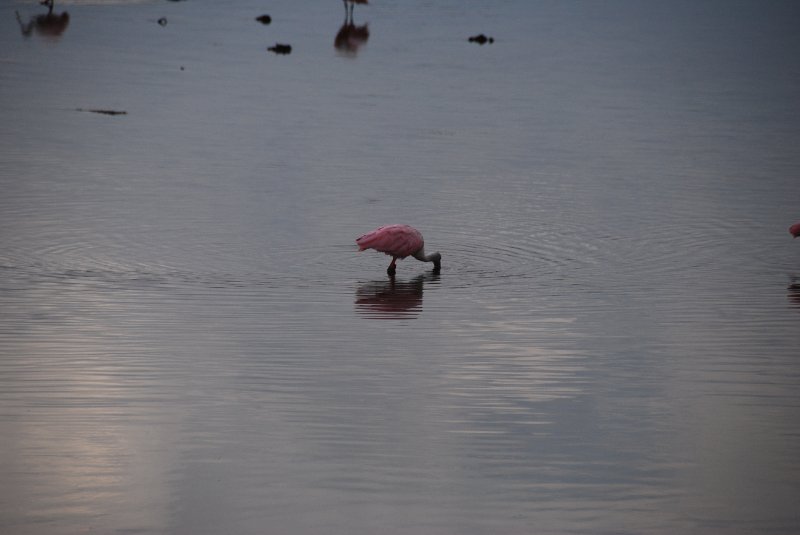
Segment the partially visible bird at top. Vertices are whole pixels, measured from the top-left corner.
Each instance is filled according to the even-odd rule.
[[[349,16],[352,20],[353,9],[355,4],[359,4],[364,5],[368,4],[368,0],[343,0],[345,9],[345,14],[347,18],[349,12]],[[349,8],[348,6],[349,3]]]
[[[789,232],[792,234],[794,238],[796,238],[800,236],[800,222],[794,224],[789,228]]]
[[[411,226],[400,224],[395,224],[380,227],[355,239],[360,251],[370,248],[393,257],[387,269],[387,273],[391,276],[395,276],[397,260],[412,256],[418,260],[425,262],[434,262],[434,272],[438,272],[441,267],[441,254],[437,252],[426,255],[424,248],[424,240],[422,234]]]

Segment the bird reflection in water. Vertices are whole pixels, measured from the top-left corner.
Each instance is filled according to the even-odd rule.
[[[348,56],[355,56],[361,46],[365,45],[369,37],[369,30],[367,24],[359,26],[355,25],[353,18],[353,10],[355,4],[367,4],[367,0],[344,0],[345,12],[345,19],[334,40],[334,46],[339,53]]]
[[[422,310],[422,304],[424,285],[428,283],[437,282],[440,277],[439,273],[433,271],[419,276],[407,281],[398,281],[394,276],[387,280],[371,281],[360,285],[356,291],[355,309],[358,313],[376,319],[412,319],[417,317]]]
[[[800,306],[800,276],[796,275],[790,275],[790,282],[788,288],[788,299],[795,305]],[[788,232],[795,238],[800,237],[800,222],[792,224]]]
[[[787,297],[792,304],[800,309],[800,276],[792,275],[790,278],[790,282],[787,289],[788,293]]]
[[[39,35],[49,39],[58,39],[66,29],[70,20],[69,14],[65,11],[59,14],[53,14],[54,4],[54,0],[44,0],[40,3],[48,8],[48,14],[32,16],[27,23],[23,22],[19,12],[15,12],[17,20],[19,24],[22,35],[28,37],[34,32]]]

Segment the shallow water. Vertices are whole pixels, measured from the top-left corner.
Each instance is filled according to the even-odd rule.
[[[468,0],[377,2],[355,8],[355,26],[368,25],[369,38],[353,51],[333,47],[344,16],[340,2],[237,3],[96,1],[57,2],[70,18],[59,36],[20,32],[31,18],[47,11],[35,2],[0,2],[0,530],[4,533],[792,533],[800,530],[800,247],[786,231],[800,216],[800,35],[795,30],[800,10],[794,2],[479,2]],[[387,256],[358,251],[353,239],[380,224],[412,223],[444,257],[441,274],[410,258],[400,262],[395,280],[386,277]],[[280,57],[265,50],[277,42],[292,44],[292,54]],[[482,32],[495,38],[494,44],[468,43],[467,37]],[[274,21],[265,27],[253,19],[266,11]]]

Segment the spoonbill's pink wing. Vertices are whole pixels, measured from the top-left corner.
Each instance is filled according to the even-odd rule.
[[[412,227],[405,225],[389,225],[380,227],[357,238],[356,242],[359,246],[359,250],[371,248],[388,255],[400,258],[404,258],[414,253],[423,247],[424,241],[421,233]]]

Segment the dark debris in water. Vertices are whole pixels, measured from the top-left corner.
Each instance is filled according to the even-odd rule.
[[[161,27],[166,26],[168,22],[166,18],[164,17],[160,17],[157,22]]]
[[[273,46],[268,48],[267,50],[272,52],[276,54],[285,55],[290,54],[292,49],[291,45],[285,44],[277,43]]]
[[[265,25],[266,25],[270,24],[272,20],[270,15],[265,14],[260,16],[259,16],[254,19]]]
[[[89,109],[77,108],[76,111],[84,112],[88,112],[100,114],[113,116],[122,115],[127,115],[127,111],[121,110],[94,109]]]
[[[488,37],[483,33],[469,37],[468,42],[475,42],[481,45],[488,43],[490,44],[494,43],[494,37]]]

